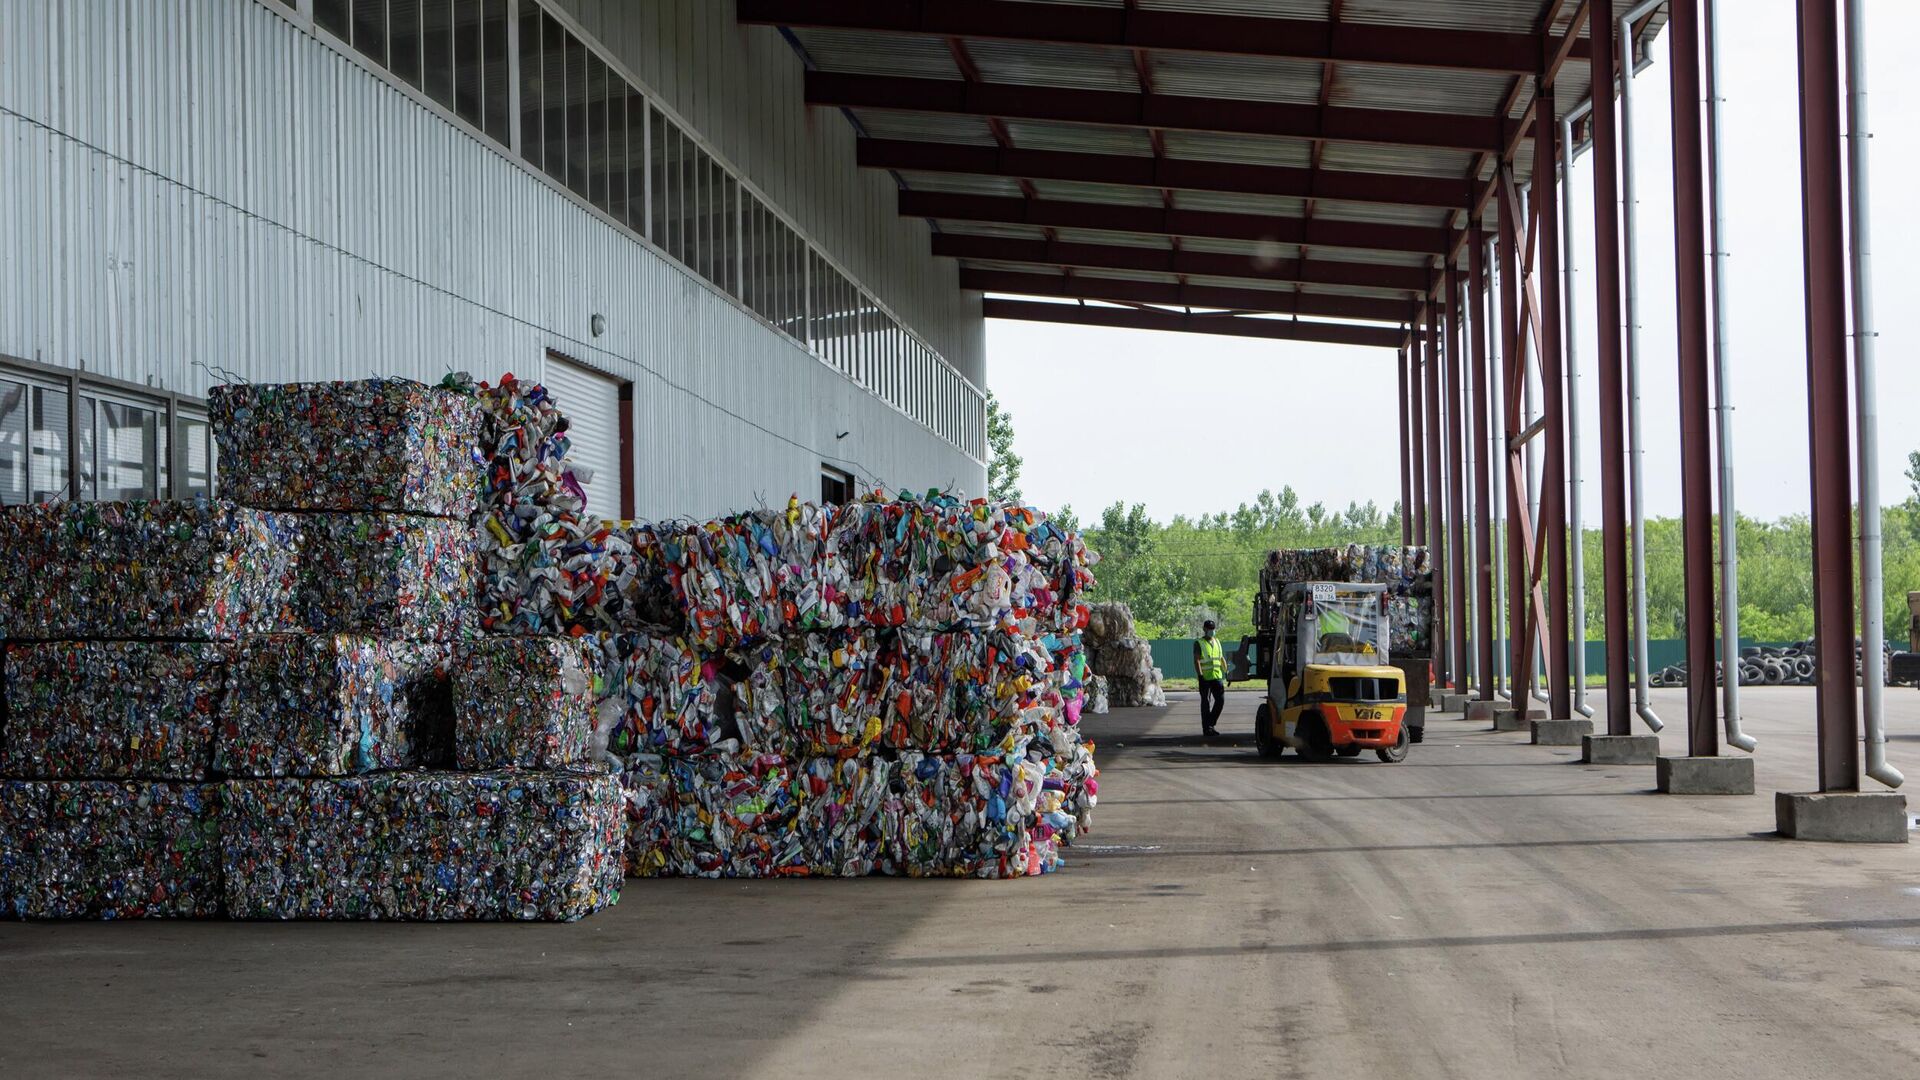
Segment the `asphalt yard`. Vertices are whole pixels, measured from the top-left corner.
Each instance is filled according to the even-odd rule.
[[[1096,826],[1057,875],[1019,881],[633,881],[617,908],[575,925],[228,924],[0,924],[0,1076],[487,1076],[1340,1077],[1906,1077],[1920,1074],[1920,846],[1817,845],[1773,838],[1772,792],[1812,786],[1811,690],[1749,689],[1747,728],[1761,740],[1755,797],[1656,796],[1651,767],[1584,767],[1577,752],[1439,717],[1405,763],[1260,761],[1250,746],[1255,694],[1229,694],[1222,739],[1201,740],[1194,694],[1175,694],[1170,708],[1088,717],[1104,769]],[[1894,763],[1920,777],[1920,690],[1889,691]],[[1679,716],[1680,691],[1660,691],[1655,706]]]

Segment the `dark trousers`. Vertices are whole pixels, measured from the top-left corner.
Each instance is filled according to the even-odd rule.
[[[1202,710],[1203,731],[1214,731],[1224,706],[1224,694],[1225,684],[1223,680],[1208,680],[1204,679],[1199,681]]]

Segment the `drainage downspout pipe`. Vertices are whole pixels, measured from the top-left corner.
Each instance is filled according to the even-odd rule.
[[[1849,0],[1845,5],[1845,58],[1848,90],[1847,122],[1850,273],[1852,292],[1857,437],[1858,445],[1862,631],[1862,711],[1865,733],[1865,773],[1888,788],[1899,788],[1904,776],[1887,762],[1883,707],[1884,677],[1884,636],[1882,542],[1878,460],[1876,338],[1872,301],[1871,220],[1867,86],[1865,51],[1865,0]]]
[[[1725,742],[1738,749],[1752,753],[1758,742],[1742,730],[1740,692],[1738,546],[1732,434],[1731,381],[1727,345],[1728,329],[1723,177],[1723,99],[1720,93],[1720,0],[1707,0],[1706,12],[1707,55],[1706,59],[1710,244],[1714,331],[1713,344],[1719,476],[1721,607],[1721,659]]]
[[[1483,448],[1489,457],[1493,496],[1491,505],[1493,566],[1495,655],[1495,693],[1511,700],[1513,695],[1507,652],[1506,612],[1505,505],[1506,479],[1504,471],[1507,455],[1499,449],[1505,418],[1505,377],[1488,378],[1491,391],[1491,407],[1498,422],[1490,424],[1489,443]],[[1484,265],[1496,274],[1498,263],[1493,246],[1489,244]],[[1489,288],[1489,310],[1498,300],[1500,290]],[[1497,324],[1497,313],[1485,332],[1491,336],[1491,326]],[[1496,355],[1496,350],[1488,349],[1489,357]],[[1493,366],[1497,371],[1501,367],[1496,361]]]
[[[1564,269],[1564,342],[1566,358],[1567,437],[1569,524],[1572,539],[1570,557],[1572,624],[1576,629],[1571,656],[1574,708],[1581,716],[1591,718],[1596,712],[1587,701],[1586,637],[1587,611],[1584,571],[1584,529],[1582,509],[1580,395],[1580,372],[1578,363],[1573,215],[1565,212],[1561,216]],[[1591,99],[1570,112],[1561,123],[1561,165],[1563,181],[1570,195],[1572,187],[1574,125],[1592,110]]]
[[[1634,172],[1632,89],[1634,63],[1627,63],[1621,85],[1620,151],[1622,159],[1624,298],[1626,329],[1624,340],[1627,363],[1631,552],[1635,683],[1634,688],[1635,712],[1651,731],[1658,732],[1665,726],[1652,708],[1649,698],[1650,667],[1647,628],[1645,530],[1640,372],[1641,346],[1638,312],[1637,202]],[[1658,6],[1659,0],[1649,0],[1631,10],[1620,19],[1620,38],[1625,55],[1631,58],[1635,52],[1632,24]]]

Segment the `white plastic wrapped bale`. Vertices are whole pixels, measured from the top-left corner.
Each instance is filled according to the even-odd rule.
[[[1164,707],[1167,701],[1161,684],[1162,674],[1153,664],[1151,646],[1136,636],[1133,617],[1126,603],[1116,601],[1090,605],[1086,621],[1085,640],[1089,669],[1106,680],[1106,703],[1114,708]]]

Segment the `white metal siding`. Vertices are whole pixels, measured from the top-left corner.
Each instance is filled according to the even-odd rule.
[[[433,380],[454,369],[485,376],[532,367],[551,348],[635,382],[636,511],[644,516],[703,515],[816,490],[821,461],[847,468],[862,484],[983,490],[985,466],[951,446],[431,109],[252,0],[92,0],[83,4],[8,4],[0,58],[0,351],[200,396],[222,370],[253,380],[324,379],[383,373]],[[673,39],[671,46],[634,22],[628,47],[650,42],[654,76],[669,69],[680,101],[746,91],[765,70],[763,112],[680,110],[781,201],[830,249],[876,222],[863,180],[834,200],[822,143],[786,132],[799,90],[798,63],[771,32],[729,30],[728,81]],[[964,338],[981,336],[977,309],[926,335],[965,371]],[[641,4],[690,23],[725,4]],[[885,259],[847,259],[855,273],[884,288]],[[952,276],[922,253],[920,278]],[[594,312],[607,316],[605,337],[587,332]],[[851,171],[851,146],[834,146],[834,158]],[[911,322],[914,301],[887,297]]]

